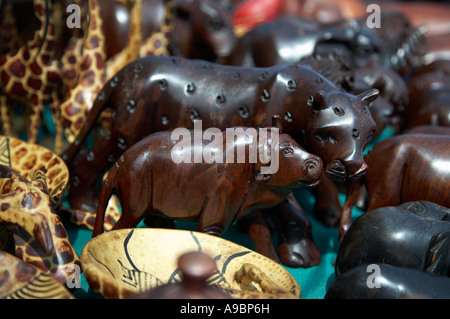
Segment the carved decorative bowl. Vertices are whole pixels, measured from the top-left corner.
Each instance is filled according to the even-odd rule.
[[[229,294],[233,298],[300,298],[300,286],[283,266],[262,255],[244,247],[219,237],[193,231],[168,229],[148,228],[136,228],[109,231],[90,240],[84,247],[81,254],[83,272],[88,283],[95,292],[107,299],[128,298],[165,284],[178,283],[182,281],[177,264],[178,259],[182,254],[193,251],[200,251],[207,254],[215,259],[218,268],[207,281],[209,285],[213,285]]]
[[[29,179],[29,174],[35,170],[44,166],[47,170],[46,177],[49,194],[55,202],[60,199],[60,196],[64,194],[69,180],[69,172],[67,166],[60,157],[50,150],[40,145],[25,142],[19,139],[5,136],[0,136],[0,164],[10,167],[19,173],[24,179]]]
[[[17,257],[6,252],[0,251],[0,299],[74,299],[74,296],[61,284],[49,274],[45,273],[31,264],[24,262]]]

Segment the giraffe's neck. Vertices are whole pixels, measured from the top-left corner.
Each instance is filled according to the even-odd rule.
[[[33,0],[35,14],[39,22],[38,25],[38,30],[34,33],[34,37],[27,43],[26,47],[31,60],[39,54],[49,33],[50,25],[50,5],[51,7],[50,0]]]
[[[79,78],[77,86],[73,88],[61,107],[62,115],[64,119],[65,134],[70,144],[75,138],[86,118],[95,98],[102,88],[106,80],[106,76],[105,72],[106,66],[105,42],[102,27],[102,21],[100,15],[100,9],[97,0],[89,0],[89,25],[86,38],[83,47],[83,56],[79,71]]]
[[[80,74],[80,67],[83,57],[84,43],[86,42],[88,26],[88,10],[87,5],[88,0],[76,0],[74,4],[78,4],[81,9],[82,24],[81,28],[74,28],[70,39],[62,54],[60,61],[61,76],[64,84],[63,93],[64,96],[68,95],[71,89],[78,83]]]
[[[128,41],[123,50],[118,53],[110,58],[106,62],[106,80],[108,81],[113,76],[129,62],[139,57],[139,49],[141,45],[142,39],[142,0],[135,0],[133,4],[131,4],[130,19],[130,35]]]
[[[144,40],[140,47],[139,52],[140,57],[143,57],[153,55],[171,55],[168,48],[170,41],[171,36],[174,28],[176,16],[175,15],[175,1],[171,0],[165,0],[165,16],[163,21],[157,30],[151,34],[148,38]]]

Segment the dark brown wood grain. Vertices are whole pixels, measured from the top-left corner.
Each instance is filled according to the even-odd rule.
[[[386,206],[396,206],[409,201],[426,200],[450,208],[450,187],[448,182],[450,178],[450,135],[441,135],[433,133],[427,134],[405,134],[389,138],[375,145],[373,149],[364,157],[370,168],[363,180],[357,181],[350,186],[341,221],[340,230],[340,238],[342,239],[351,223],[351,210],[357,198],[361,182],[366,185],[369,199],[368,210]]]
[[[154,133],[129,148],[119,159],[111,169],[103,184],[100,196],[93,236],[102,234],[105,211],[111,196],[116,193],[121,203],[122,213],[120,219],[112,229],[118,229],[134,227],[148,214],[156,214],[170,219],[199,221],[198,231],[219,235],[236,220],[249,215],[257,209],[270,208],[281,202],[294,190],[304,185],[313,186],[319,182],[322,172],[322,162],[319,157],[306,152],[288,135],[270,131],[264,137],[260,133],[253,142],[246,130],[238,135],[230,141],[227,136],[216,149],[218,157],[211,162],[205,158],[197,158],[197,154],[206,154],[210,152],[208,140],[198,144],[193,140],[198,131],[190,130],[189,134],[192,138],[191,143],[185,143],[184,138],[175,137],[179,142],[175,143],[171,131]],[[263,147],[266,143],[275,144],[271,151],[270,168],[275,161],[277,165],[269,174],[263,171],[264,167],[269,167],[259,152],[255,162],[250,158],[254,145],[266,152]],[[244,162],[240,159],[239,148],[245,149],[246,158]],[[177,156],[180,152],[184,154],[181,162]],[[183,143],[182,150],[178,144]]]

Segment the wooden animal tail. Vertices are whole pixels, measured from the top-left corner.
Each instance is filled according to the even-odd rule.
[[[69,165],[75,157],[86,139],[92,131],[100,115],[106,108],[109,100],[114,89],[116,79],[112,79],[105,84],[102,89],[99,93],[96,98],[85,122],[83,127],[75,140],[65,151],[61,156],[65,163]],[[110,82],[113,81],[114,83]]]
[[[93,238],[103,233],[104,231],[104,224],[105,216],[109,201],[112,196],[116,193],[117,187],[117,181],[118,163],[111,168],[111,169],[106,178],[104,179],[100,193],[95,222],[92,236]]]

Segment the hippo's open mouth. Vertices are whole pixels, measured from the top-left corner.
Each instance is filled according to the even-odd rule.
[[[311,188],[315,187],[320,183],[320,179],[313,181],[300,181],[299,183],[304,187]]]
[[[367,165],[363,164],[360,168],[355,171],[351,173],[347,170],[345,166],[340,163],[335,163],[325,169],[325,175],[333,181],[342,183],[345,182],[358,179],[365,175],[367,171]]]

